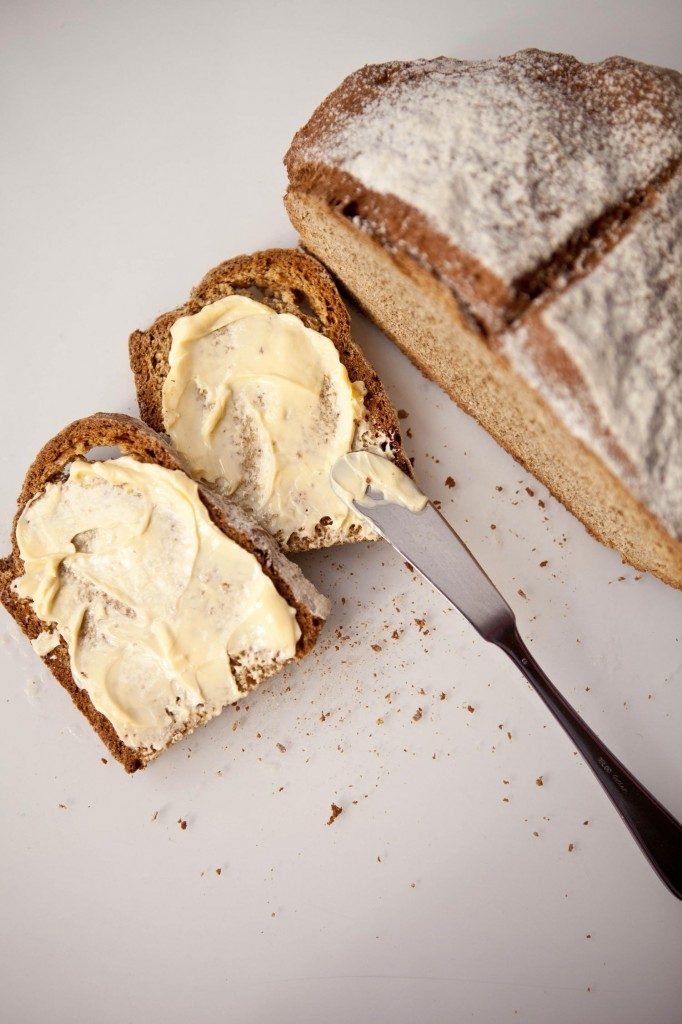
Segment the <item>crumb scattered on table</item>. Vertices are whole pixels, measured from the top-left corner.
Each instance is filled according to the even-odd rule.
[[[333,803],[331,805],[331,814],[327,822],[327,825],[332,825],[338,817],[342,814],[343,808]]]

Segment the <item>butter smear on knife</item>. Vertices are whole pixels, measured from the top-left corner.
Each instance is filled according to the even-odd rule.
[[[381,504],[393,503],[401,505],[412,512],[421,512],[427,503],[427,497],[422,494],[412,479],[387,458],[368,451],[355,451],[347,454],[336,461],[331,471],[332,486],[337,495],[349,503],[355,501],[358,505],[370,508]],[[378,498],[367,494],[369,490],[381,493],[382,497]]]

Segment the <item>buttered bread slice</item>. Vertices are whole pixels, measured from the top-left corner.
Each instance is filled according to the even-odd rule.
[[[410,465],[402,449],[397,417],[377,377],[351,338],[348,314],[330,277],[316,260],[295,250],[271,250],[229,260],[208,273],[185,305],[158,318],[147,331],[135,331],[130,338],[130,356],[142,418],[156,430],[166,433],[197,479],[205,481],[250,512],[288,551],[297,551],[374,537],[371,526],[350,512],[330,486],[330,469],[339,457],[357,448],[383,452],[409,473]]]
[[[71,425],[45,446],[29,471],[20,499],[13,534],[13,554],[0,563],[0,597],[51,670],[128,772],[143,767],[168,746],[214,716],[281,667],[312,647],[329,605],[278,550],[270,537],[246,518],[245,514],[191,478],[170,448],[146,426],[128,417],[99,414]],[[106,460],[84,458],[94,445],[116,446],[123,454]]]

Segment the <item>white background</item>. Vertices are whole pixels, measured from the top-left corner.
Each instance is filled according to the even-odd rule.
[[[657,880],[569,743],[503,656],[487,646],[383,545],[306,557],[306,571],[335,602],[319,651],[134,778],[100,759],[106,752],[3,613],[0,626],[2,831],[0,1017],[9,1024],[175,1022],[531,1022],[535,1024],[672,1024],[681,1018],[682,909]],[[679,66],[680,15],[677,3],[409,2],[272,3],[4,2],[0,8],[2,124],[0,521],[7,532],[23,473],[39,445],[69,420],[99,409],[135,411],[126,347],[128,332],[181,301],[207,268],[233,253],[296,243],[280,202],[286,183],[280,160],[294,131],[344,75],[365,62],[445,53],[474,59],[534,44],[597,60],[615,52]],[[681,815],[682,595],[621,565],[359,316],[355,331],[407,418],[417,472],[509,597],[538,658],[599,733],[677,815]],[[331,801],[344,807],[340,819],[327,828]]]

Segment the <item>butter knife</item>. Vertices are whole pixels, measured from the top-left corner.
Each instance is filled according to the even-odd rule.
[[[353,510],[370,521],[379,533],[468,620],[483,638],[506,653],[553,714],[596,777],[658,877],[678,899],[682,899],[682,826],[612,753],[558,691],[531,654],[517,630],[514,612],[453,528],[409,478],[385,457],[365,452],[354,452],[337,461],[330,472],[333,490]]]

